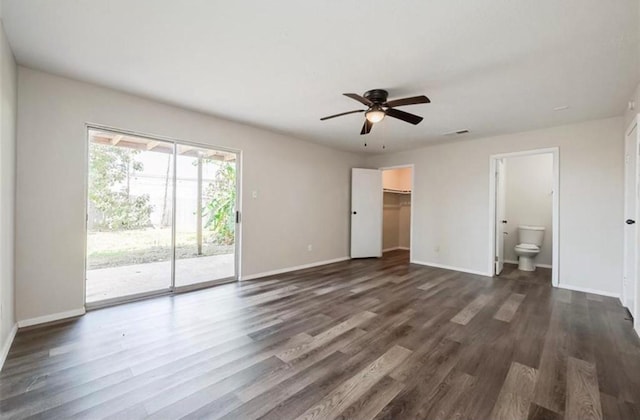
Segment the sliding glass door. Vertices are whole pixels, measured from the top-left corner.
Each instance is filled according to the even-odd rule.
[[[182,287],[211,282],[235,277],[236,176],[236,154],[204,148],[200,148],[178,145],[176,195],[176,238],[175,287]]]
[[[185,288],[194,288],[236,278],[236,216],[237,188],[236,169],[237,161],[235,153],[98,129],[89,129],[86,285],[86,302],[90,304],[115,302]]]

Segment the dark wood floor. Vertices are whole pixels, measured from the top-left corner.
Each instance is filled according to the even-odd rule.
[[[545,285],[551,285],[552,270],[548,268],[542,268],[538,267],[534,272],[519,271],[517,264],[513,264],[505,263],[503,270],[500,275],[500,278],[514,280],[521,282],[530,282]]]
[[[173,297],[165,297],[91,312],[79,320],[18,333],[0,377],[0,407],[2,418],[170,418],[376,419],[640,419],[640,343],[617,299],[551,288],[546,270],[522,277],[510,266],[501,278],[489,278],[408,264],[406,253],[394,252],[379,260],[350,261],[238,285],[232,284]]]

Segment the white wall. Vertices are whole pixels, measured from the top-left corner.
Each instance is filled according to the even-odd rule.
[[[17,77],[16,63],[5,36],[4,29],[0,19],[0,94],[1,98],[0,107],[0,309],[0,368],[3,362],[11,340],[15,325],[14,302],[14,246],[15,172],[16,137]]]
[[[639,72],[637,76],[638,85],[636,86],[634,91],[630,93],[629,101],[634,103],[635,107],[632,109],[625,108],[624,113],[624,125],[625,129],[628,127],[632,119],[636,117],[640,112],[640,62],[637,60],[640,60],[640,42],[637,42],[637,46],[636,67]],[[640,40],[640,24],[637,27],[637,36],[636,40]],[[640,7],[636,7],[638,22],[640,22]],[[640,1],[636,0],[636,4],[640,6]],[[639,291],[640,294],[640,288]]]
[[[505,236],[505,259],[509,261],[518,261],[514,248],[518,243],[518,225],[529,225],[542,226],[546,228],[543,242],[540,253],[536,256],[536,264],[552,265],[552,215],[553,197],[552,193],[553,187],[553,157],[550,153],[506,158],[506,217],[507,223],[504,230],[510,234]]]
[[[361,166],[363,159],[356,155],[334,150],[279,134],[220,119],[89,84],[19,67],[18,112],[16,252],[16,316],[21,321],[83,308],[84,221],[86,133],[84,123],[89,122],[211,145],[243,150],[242,187],[243,230],[242,243],[242,276],[349,256],[350,167]],[[258,191],[258,199],[252,199],[251,191]],[[307,251],[307,244],[313,244],[313,252]]]
[[[412,255],[415,262],[439,264],[485,274],[490,273],[489,176],[489,155],[557,146],[560,150],[560,250],[559,284],[569,287],[581,287],[612,294],[620,294],[622,273],[623,183],[623,117],[617,117],[539,130],[468,141],[448,142],[410,151],[372,156],[366,160],[369,167],[380,167],[414,163],[415,167],[413,192],[414,232]]]
[[[634,109],[630,109],[626,108],[624,117],[625,121],[624,127],[627,128],[635,116],[640,113],[640,84],[638,84],[635,90],[629,100],[629,101],[634,103]]]

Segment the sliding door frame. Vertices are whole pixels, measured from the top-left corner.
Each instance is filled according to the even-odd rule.
[[[241,188],[242,168],[242,150],[195,142],[164,136],[139,132],[93,123],[85,123],[85,148],[84,157],[85,161],[84,192],[84,212],[85,216],[84,231],[84,247],[83,292],[86,311],[159,296],[177,294],[210,287],[226,283],[237,282],[241,278],[242,208],[242,192]],[[172,144],[173,150],[173,173],[171,255],[171,283],[168,288],[135,294],[88,303],[86,299],[87,267],[88,210],[89,178],[89,147],[90,141],[89,134],[90,130],[104,131],[116,134],[128,135]],[[177,149],[178,145],[215,150],[235,154],[236,174],[236,216],[234,246],[234,276],[179,287],[175,287],[176,243],[176,231],[175,227],[177,199],[176,191],[177,183]]]

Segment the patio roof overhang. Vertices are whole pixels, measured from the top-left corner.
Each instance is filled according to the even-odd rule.
[[[173,144],[169,142],[131,135],[121,134],[105,131],[90,130],[90,141],[96,144],[100,144],[139,150],[151,151],[170,154],[173,153]],[[224,151],[207,149],[189,145],[177,144],[177,154],[185,156],[200,157],[207,159],[223,161],[236,161],[236,154]]]

